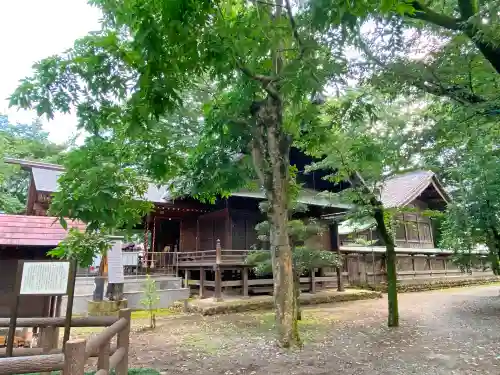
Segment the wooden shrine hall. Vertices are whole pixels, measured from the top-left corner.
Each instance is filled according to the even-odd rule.
[[[142,266],[149,272],[161,271],[184,277],[193,290],[203,297],[211,294],[219,299],[223,293],[247,295],[272,292],[272,274],[262,278],[255,275],[251,266],[245,262],[246,256],[257,244],[256,224],[264,220],[258,204],[265,199],[262,190],[238,190],[227,198],[219,199],[213,204],[204,204],[191,198],[172,199],[165,188],[150,184],[144,199],[154,203],[155,209],[146,217],[138,228],[144,234]],[[307,240],[314,247],[348,254],[371,251],[374,259],[379,249],[361,249],[355,238],[367,239],[367,230],[372,227],[371,223],[357,231],[344,225],[339,229],[335,221],[326,218],[338,216],[353,207],[319,193],[327,191],[336,193],[348,187],[348,183],[334,184],[323,179],[327,173],[322,171],[306,174],[305,167],[313,160],[296,150],[292,150],[291,161],[298,169],[298,180],[304,187],[297,200],[309,207],[305,215],[322,221],[329,228],[325,232]],[[440,209],[446,205],[447,198],[433,173],[426,172],[419,174],[411,173],[386,182],[382,192],[382,201],[391,207],[415,204],[416,208],[436,207]],[[26,212],[30,215],[46,215],[51,195],[58,190],[57,179],[64,169],[57,165],[11,159],[6,161],[18,165],[30,172],[29,198]],[[402,227],[404,241],[398,239],[399,251],[404,252],[407,245],[409,252],[418,252],[420,248],[438,251],[435,247],[432,223],[418,215],[409,215],[406,219],[409,225]],[[350,261],[346,255],[343,270],[329,269],[312,270],[301,277],[302,288],[313,291],[317,285],[323,287],[336,286],[339,280],[352,280]],[[417,232],[413,228],[413,222],[417,223]]]

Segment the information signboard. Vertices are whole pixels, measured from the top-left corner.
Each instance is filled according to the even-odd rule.
[[[67,295],[70,266],[70,262],[60,262],[25,262],[22,272],[20,291],[20,295]]]
[[[76,275],[76,270],[77,266],[76,261],[61,261],[51,260],[43,261],[19,260],[17,270],[15,283],[11,301],[11,312],[9,326],[8,339],[6,345],[6,357],[12,357],[13,353],[14,341],[18,315],[20,296],[29,296],[33,295],[50,297],[68,295],[64,328],[63,345],[68,341],[70,333]]]
[[[112,284],[120,283],[124,283],[124,272],[123,268],[122,247],[122,240],[114,240],[111,248],[107,251],[108,265],[108,282]]]

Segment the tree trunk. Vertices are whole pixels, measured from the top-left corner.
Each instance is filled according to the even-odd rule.
[[[294,295],[295,305],[296,319],[297,321],[302,320],[302,315],[300,305],[300,299],[299,301],[300,295],[300,275],[295,272],[294,273]]]
[[[123,287],[124,287],[123,283],[108,283],[106,293],[106,297],[111,301],[121,301],[123,298]]]
[[[499,263],[500,255],[500,236],[498,232],[497,232],[495,228],[491,228],[491,230],[487,234],[487,238],[489,253],[489,260],[491,264],[492,272],[493,270],[494,275],[500,275],[500,267]]]
[[[398,296],[397,291],[396,253],[394,240],[388,229],[384,220],[384,211],[380,205],[375,208],[374,217],[376,221],[379,234],[385,245],[386,249],[386,265],[387,283],[388,305],[388,327],[395,327],[399,326]]]
[[[289,168],[289,156],[291,144],[290,140],[283,130],[282,121],[282,105],[279,99],[268,96],[265,100],[253,104],[251,110],[255,123],[253,130],[252,152],[255,169],[264,188],[269,205],[268,216],[270,227],[270,241],[272,256],[274,287],[274,298],[279,344],[284,347],[296,346],[300,343],[297,326],[294,296],[294,278],[292,252],[289,236],[288,222],[289,210],[289,196],[288,192],[290,183]]]
[[[478,40],[474,40],[474,37],[471,38],[476,46],[487,60],[489,61],[498,74],[500,74],[500,48],[494,46],[494,43],[485,42]]]

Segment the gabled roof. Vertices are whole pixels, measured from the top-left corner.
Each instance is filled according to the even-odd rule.
[[[20,165],[21,168],[31,171],[36,190],[40,192],[49,193],[53,193],[58,191],[58,179],[64,172],[64,168],[59,165],[40,162],[34,162],[18,159],[5,158],[7,163]],[[155,203],[166,203],[169,199],[166,189],[166,187],[159,187],[155,184],[149,183],[148,188],[143,199]]]
[[[447,204],[450,200],[450,198],[433,172],[429,171],[414,171],[408,173],[402,174],[389,179],[383,183],[380,193],[380,200],[385,208],[400,208],[406,206],[416,199],[422,196],[430,188],[434,190],[437,197]],[[343,235],[358,232],[362,232],[376,226],[375,220],[370,217],[365,218],[345,220],[339,224],[339,234]]]
[[[444,202],[448,203],[450,198],[433,172],[429,171],[415,171],[399,175],[385,181],[381,190],[381,194],[380,198],[385,208],[394,208],[406,206],[418,197],[428,188],[432,186],[443,200]]]
[[[60,224],[58,218],[41,216],[32,216],[14,215],[0,214],[0,246],[40,246],[55,247],[66,237],[68,232]],[[77,228],[83,232],[86,228],[85,224],[75,221],[67,220],[68,228]]]
[[[53,193],[58,191],[58,179],[64,171],[63,167],[58,165],[39,162],[34,162],[18,159],[13,159],[7,158],[4,160],[8,163],[20,165],[22,169],[30,170],[32,174],[35,187],[37,191],[48,193]],[[301,203],[314,206],[329,207],[334,207],[346,209],[351,208],[351,205],[341,203],[327,197],[320,195],[320,193],[311,189],[304,189],[298,199]],[[167,186],[158,186],[150,182],[143,199],[153,203],[164,203],[171,202],[171,198]],[[252,191],[243,189],[231,195],[236,196],[260,199],[264,199],[264,193],[261,191]]]
[[[328,207],[332,207],[344,209],[348,209],[353,208],[352,204],[343,203],[337,200],[338,199],[333,199],[325,195],[323,195],[319,192],[311,189],[303,188],[300,192],[296,202],[311,206]],[[242,189],[237,192],[232,193],[231,195],[234,196],[252,198],[265,200],[265,193],[261,190],[254,190]]]

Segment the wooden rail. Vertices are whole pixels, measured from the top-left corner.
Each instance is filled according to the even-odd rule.
[[[178,252],[178,261],[180,266],[187,266],[191,265],[196,266],[203,265],[208,266],[217,264],[217,250],[204,250],[206,251]],[[247,255],[253,250],[243,250],[221,249],[219,257],[221,265],[241,265],[246,264],[245,262]]]
[[[43,318],[18,318],[16,321],[16,327],[64,327],[65,321],[65,317],[45,317]],[[110,316],[108,317],[75,317],[71,319],[71,327],[109,327],[120,318]],[[8,327],[10,319],[8,318],[0,318],[0,327]]]
[[[43,355],[23,357],[13,357],[0,359],[0,375],[20,374],[29,373],[54,371],[63,370],[65,362],[65,358],[63,354],[55,354],[53,355]]]
[[[88,358],[94,356],[98,356],[97,369],[97,375],[108,375],[113,368],[116,375],[128,375],[128,360],[131,313],[130,309],[124,309],[119,312],[118,318],[110,317],[72,318],[72,326],[78,327],[101,326],[107,327],[96,336],[87,341],[80,339],[67,341],[63,349],[35,348],[18,349],[14,351],[14,357],[0,358],[0,375],[20,374],[37,372],[41,373],[62,370],[62,375],[83,375],[85,364]],[[54,329],[64,325],[63,318],[26,318],[18,319],[19,325],[43,327]],[[116,334],[117,342],[116,348],[111,349],[110,342]],[[30,353],[45,353],[34,356]],[[61,352],[61,354],[52,354],[55,352]],[[2,318],[0,323],[4,323]]]

